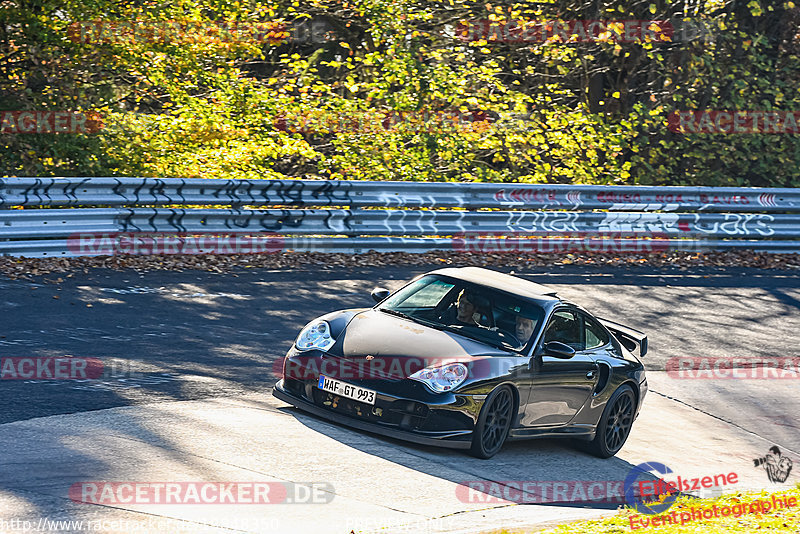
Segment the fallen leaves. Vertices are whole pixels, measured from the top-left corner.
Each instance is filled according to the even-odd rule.
[[[367,252],[359,255],[314,253],[293,253],[221,255],[173,256],[162,255],[142,256],[129,255],[73,258],[32,258],[0,257],[0,273],[14,279],[57,273],[68,273],[65,278],[71,278],[76,270],[86,273],[91,269],[133,270],[139,272],[167,270],[175,271],[196,270],[218,273],[227,273],[238,269],[253,268],[294,270],[306,267],[341,268],[394,266],[426,266],[437,265],[478,266],[509,268],[562,265],[581,265],[639,267],[675,267],[681,269],[697,267],[743,267],[790,270],[800,269],[800,254],[774,254],[738,250],[734,251],[693,254],[689,255],[681,251],[644,254],[620,255],[616,253],[568,254],[478,253],[463,252],[395,253]],[[60,276],[55,282],[64,282]]]

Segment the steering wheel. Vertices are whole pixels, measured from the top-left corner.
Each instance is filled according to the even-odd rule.
[[[515,347],[520,347],[522,344],[515,334],[513,334],[508,331],[503,329],[497,328],[494,332],[500,334],[502,338],[508,338],[507,340],[503,340]]]
[[[442,323],[444,323],[444,320],[447,314],[449,313],[453,306],[452,302],[451,304],[448,305],[444,307],[441,311],[436,314],[436,318],[437,322]]]

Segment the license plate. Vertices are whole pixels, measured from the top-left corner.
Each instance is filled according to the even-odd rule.
[[[376,392],[375,391],[349,384],[330,378],[320,375],[318,383],[318,388],[325,391],[354,400],[368,404],[375,405]]]

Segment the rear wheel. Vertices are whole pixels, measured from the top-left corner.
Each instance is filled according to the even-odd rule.
[[[615,455],[622,447],[626,441],[632,427],[635,408],[635,398],[633,390],[629,385],[623,385],[614,392],[607,403],[597,428],[595,438],[583,447],[590,453],[601,458],[608,458]]]
[[[471,453],[478,458],[487,459],[495,455],[502,447],[508,434],[514,414],[514,399],[512,391],[506,386],[501,386],[493,391],[487,399],[480,413],[473,435]]]

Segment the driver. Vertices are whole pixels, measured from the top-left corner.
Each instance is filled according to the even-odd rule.
[[[474,294],[463,289],[459,294],[456,303],[456,315],[452,323],[457,326],[479,326],[475,320],[473,315],[477,312],[476,299]]]
[[[534,331],[534,321],[531,319],[517,314],[516,319],[516,327],[515,332],[518,339],[523,345],[528,343]]]

